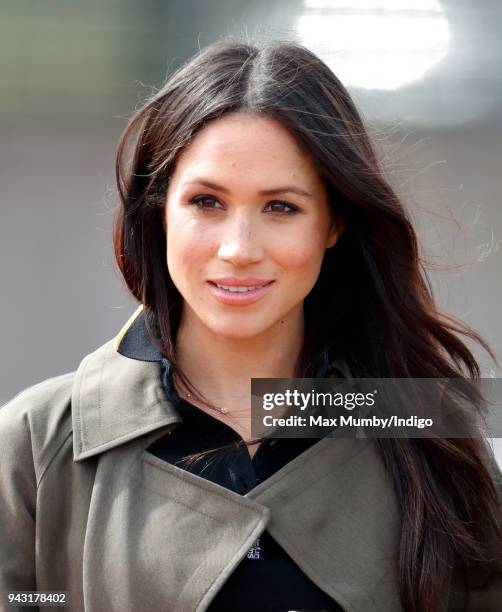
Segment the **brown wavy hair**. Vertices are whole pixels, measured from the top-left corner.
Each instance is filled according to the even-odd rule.
[[[158,338],[176,376],[195,396],[203,397],[182,372],[175,355],[175,341],[183,301],[165,266],[166,240],[163,222],[166,193],[177,156],[190,139],[208,122],[228,113],[243,111],[269,116],[279,120],[310,154],[326,186],[333,213],[346,229],[334,248],[327,250],[317,283],[304,301],[305,339],[296,370],[297,377],[312,377],[325,350],[347,360],[355,377],[480,378],[480,367],[461,336],[477,341],[496,360],[489,346],[476,332],[436,307],[408,213],[387,179],[361,117],[350,96],[335,74],[314,54],[298,44],[280,41],[259,47],[237,41],[221,41],[202,50],[179,70],[133,114],[118,145],[116,167],[119,202],[114,234],[116,260],[131,294],[144,305],[148,324]],[[398,562],[401,603],[406,612],[429,612],[442,609],[453,568],[465,577],[476,570],[488,580],[502,577],[502,535],[500,502],[488,464],[492,461],[483,442],[478,438],[418,439],[381,439],[376,441],[401,507],[402,521]]]

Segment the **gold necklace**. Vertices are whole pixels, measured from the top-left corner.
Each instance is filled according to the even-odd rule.
[[[228,408],[224,407],[219,407],[211,405],[206,406],[212,410],[216,411],[222,414],[228,414],[229,410]],[[181,394],[185,396],[187,398],[191,398],[192,394],[188,392],[182,391]]]

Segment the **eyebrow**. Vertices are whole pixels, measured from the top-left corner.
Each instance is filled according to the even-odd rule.
[[[272,189],[262,190],[257,193],[260,195],[273,195],[288,192],[294,193],[301,196],[312,197],[312,194],[298,187],[291,185],[284,186],[278,187]],[[201,178],[197,178],[182,184],[184,185],[194,185],[192,184],[202,185],[212,189],[227,194],[231,193],[228,189],[211,181]]]

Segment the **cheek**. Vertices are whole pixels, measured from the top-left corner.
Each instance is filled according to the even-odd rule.
[[[194,276],[203,269],[205,263],[211,256],[214,251],[214,246],[204,233],[194,228],[185,225],[181,227],[169,226],[167,233],[167,263],[170,274],[173,279],[181,280],[181,276]]]
[[[317,265],[318,257],[317,251],[313,249],[306,246],[301,246],[296,248],[295,252],[290,257],[290,265],[295,268],[310,268]]]
[[[276,241],[274,247],[276,261],[278,262],[285,271],[301,273],[307,277],[309,273],[314,273],[320,266],[324,252],[322,246],[319,242],[319,234],[315,232],[304,232],[300,235],[298,235],[294,241]]]

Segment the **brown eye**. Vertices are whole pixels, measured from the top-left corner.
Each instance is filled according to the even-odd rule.
[[[207,195],[200,195],[194,197],[189,200],[190,204],[195,206],[201,210],[213,210],[218,208],[213,204],[220,204],[214,197]]]
[[[288,202],[279,200],[279,201],[270,202],[269,206],[273,207],[272,213],[273,212],[288,214],[293,214],[299,212],[299,208]]]

